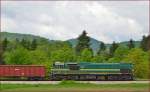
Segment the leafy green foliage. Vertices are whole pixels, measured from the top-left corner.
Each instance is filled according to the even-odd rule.
[[[125,46],[120,46],[115,50],[114,55],[114,57],[109,59],[109,62],[121,62],[123,58],[124,59],[128,53],[129,49]]]
[[[31,50],[35,50],[37,47],[37,43],[36,39],[33,39],[32,43],[31,44]]]
[[[99,47],[99,52],[98,50],[97,54],[101,54],[101,52],[106,50],[106,47],[104,43],[102,41]]]
[[[141,48],[145,51],[146,51],[150,50],[150,34],[149,36],[145,37],[147,36],[143,36],[143,38],[141,42]]]
[[[78,54],[82,52],[82,50],[84,50],[86,48],[90,48],[90,43],[89,45],[90,39],[87,35],[86,31],[84,30],[82,34],[78,37],[78,43],[76,47],[76,53]]]
[[[0,64],[5,64],[4,60],[3,59],[3,53],[4,51],[2,49],[2,41],[0,39]]]
[[[145,52],[138,48],[133,48],[135,49],[130,50],[126,58],[124,58],[124,60],[130,63],[133,63],[134,65],[134,73],[136,77],[141,78],[148,78],[149,76],[149,71],[150,73],[149,68],[149,56],[147,52]]]
[[[109,52],[110,50],[110,55],[113,56],[115,51],[118,47],[118,44],[114,42],[113,43],[111,46]]]
[[[131,49],[135,47],[134,42],[131,38],[128,44],[129,49]]]
[[[50,58],[47,54],[48,53],[44,53],[46,52],[40,49],[37,49],[29,52],[30,56],[30,62],[31,60],[32,64],[37,65],[44,65],[46,67],[47,71],[47,73],[46,73],[47,75],[50,70],[52,63],[51,59]]]
[[[101,63],[106,61],[106,57],[101,55],[97,55],[92,58],[92,62],[94,62]]]
[[[91,49],[87,48],[86,48],[80,53],[82,54],[78,57],[78,61],[87,61],[85,62],[89,61],[92,61],[93,53]]]
[[[28,34],[14,33],[4,32],[0,32],[1,36],[1,38],[3,41],[6,37],[9,41],[13,41],[17,39],[19,40],[17,41],[21,40],[20,41],[23,39],[27,39],[25,40],[32,41],[33,39],[37,39],[37,43],[40,44],[44,44],[48,42],[49,40],[45,38],[38,36],[36,36]]]
[[[7,38],[5,38],[2,43],[2,50],[5,51],[6,50],[8,46],[8,42]]]
[[[63,48],[52,52],[51,54],[51,58],[53,62],[57,62],[55,61],[62,62],[71,62],[75,61],[75,53],[72,48]]]
[[[30,48],[30,44],[29,40],[23,39],[22,38],[21,44],[23,47],[29,50]]]
[[[18,65],[22,64],[29,65],[27,64],[32,64],[28,50],[25,49],[20,47],[21,48],[18,48],[9,52],[5,52],[4,56],[5,58],[5,63],[8,64],[17,64]]]
[[[150,50],[150,34],[147,38],[147,44],[146,47],[147,45],[147,50]]]

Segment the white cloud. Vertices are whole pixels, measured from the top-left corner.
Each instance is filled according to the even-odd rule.
[[[4,31],[13,29],[17,28],[17,24],[14,22],[16,21],[10,18],[6,18],[3,14],[1,17],[1,29]]]
[[[79,2],[73,1],[65,1],[51,2],[53,1],[47,2],[41,2],[43,1],[37,2],[16,2],[18,1],[8,2],[2,1],[2,14],[7,15],[2,17],[2,22],[1,20],[2,26],[1,25],[2,31],[3,31],[26,33],[28,33],[38,35],[52,39],[61,40],[65,40],[77,37],[84,29],[87,30],[89,36],[104,42],[109,43],[113,41],[125,41],[130,39],[131,38],[137,40],[141,39],[142,35],[146,34],[144,30],[145,26],[146,25],[139,24],[139,21],[129,16],[123,16],[119,13],[112,10],[111,8],[104,4],[104,5],[99,2],[93,1],[94,2],[83,1]],[[134,8],[139,7],[143,8],[143,2],[141,7],[140,5],[134,7]],[[113,7],[115,6],[110,6]]]

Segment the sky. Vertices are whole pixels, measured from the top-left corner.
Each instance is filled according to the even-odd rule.
[[[51,40],[66,40],[77,37],[81,34],[83,30],[86,30],[89,36],[103,42],[107,43],[111,43],[114,41],[118,42],[127,41],[131,39],[136,40],[141,40],[143,35],[148,35],[149,31],[149,1],[1,1],[1,31],[4,31],[16,33],[21,33],[37,35],[43,37],[45,37]]]

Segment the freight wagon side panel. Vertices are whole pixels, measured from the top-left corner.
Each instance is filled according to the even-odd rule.
[[[1,66],[0,69],[0,76],[9,76],[10,74],[9,70],[10,72],[10,70],[8,66]]]
[[[45,77],[45,75],[46,71],[44,66],[31,66],[25,65],[27,66],[20,65],[22,66],[16,65],[0,65],[0,77],[16,77],[14,76],[19,77]]]
[[[12,68],[15,70],[9,72],[14,72],[14,75],[19,76],[21,76],[21,72],[23,72],[23,70],[21,70],[21,68],[17,66],[17,67]]]

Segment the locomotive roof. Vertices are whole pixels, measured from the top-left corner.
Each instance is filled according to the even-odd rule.
[[[88,64],[93,65],[132,65],[132,63],[123,63],[125,62],[117,63],[100,63],[86,62],[78,62],[80,63],[76,62],[55,62],[55,65],[60,65],[73,64],[86,65]]]
[[[133,64],[129,63],[99,63],[85,62],[78,62],[80,63],[76,62],[78,63],[74,62],[65,62],[67,63],[63,63],[64,67],[64,68],[68,68],[68,65],[71,64],[75,64],[81,67],[79,68],[81,69],[132,69],[133,68]],[[57,65],[61,65],[59,64],[54,64]]]

